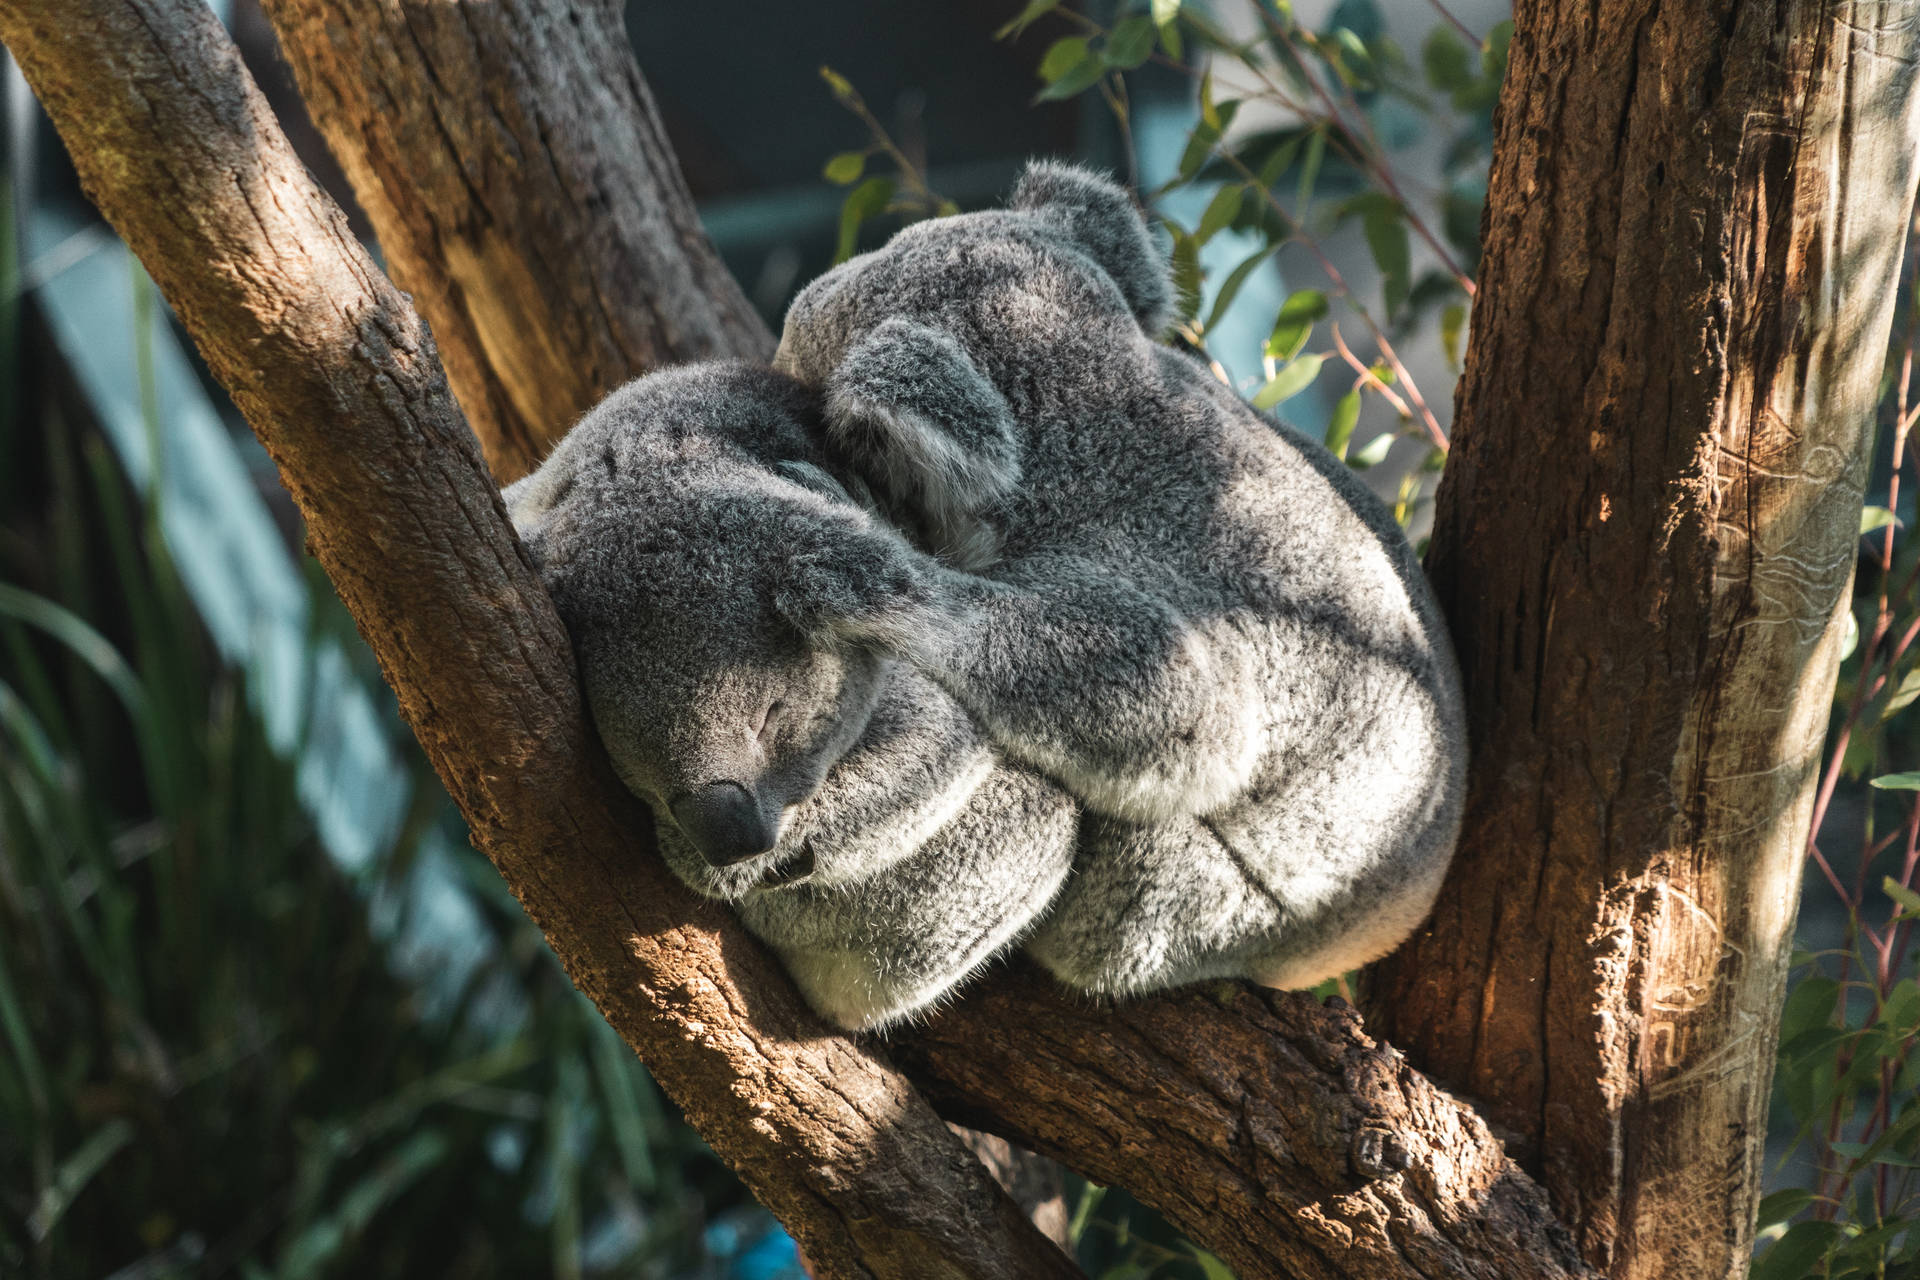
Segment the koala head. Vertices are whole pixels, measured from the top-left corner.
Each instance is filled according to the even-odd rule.
[[[1094,171],[1054,161],[1036,161],[1027,166],[1005,208],[912,223],[881,248],[842,263],[803,288],[788,309],[775,367],[822,387],[864,337],[890,318],[901,317],[942,328],[962,342],[976,362],[990,362],[994,349],[1031,343],[1047,347],[1090,328],[1110,347],[1115,326],[1156,338],[1169,322],[1174,297],[1169,267],[1127,191]]]
[[[623,782],[675,826],[698,857],[663,841],[677,875],[704,894],[730,899],[799,874],[798,851],[780,843],[785,816],[816,791],[827,772],[860,737],[884,682],[894,646],[926,600],[904,546],[819,467],[804,421],[813,401],[784,377],[742,363],[673,370],[631,383],[586,416],[535,473],[504,491],[509,512],[572,637],[584,689],[597,730]]]
[[[1028,167],[1007,208],[921,222],[902,230],[885,247],[842,264],[803,289],[789,309],[775,366],[823,392],[828,435],[851,471],[865,479],[891,522],[910,531],[927,550],[959,567],[978,571],[994,562],[1023,475],[1022,419],[1126,384],[1125,367],[1155,359],[1151,338],[1166,324],[1172,294],[1169,271],[1126,191],[1094,173],[1046,161]]]

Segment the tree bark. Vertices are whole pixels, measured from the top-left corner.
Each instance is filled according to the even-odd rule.
[[[1877,392],[1920,151],[1917,9],[1902,0],[1606,0],[1594,5],[1528,0],[1518,5],[1484,226],[1486,257],[1428,565],[1465,661],[1474,753],[1462,854],[1428,929],[1374,972],[1369,1001],[1378,1029],[1444,1082],[1474,1094],[1552,1191],[1591,1260],[1619,1278],[1743,1275],[1751,1245],[1775,1039],[1816,771],[1843,635]]]
[[[385,0],[264,0],[305,100],[375,227],[393,279],[413,297],[436,337],[449,380],[501,484],[524,475],[587,409],[624,381],[663,364],[727,356],[765,359],[773,340],[705,235],[627,41],[618,0],[542,0],[480,4]]]
[[[87,191],[141,258],[268,449],[305,516],[312,546],[379,659],[406,716],[483,846],[569,968],[709,1141],[833,1276],[1068,1277],[1079,1271],[1038,1233],[907,1082],[886,1062],[820,1024],[800,1003],[774,961],[725,913],[691,900],[652,859],[634,856],[651,834],[647,812],[612,780],[583,713],[565,633],[512,532],[484,463],[446,385],[427,330],[350,234],[339,211],[301,167],[211,11],[197,0],[0,0],[0,32],[67,142]]]
[[[1397,1051],[1368,1037],[1351,1007],[1232,983],[1112,1006],[1062,1000],[1035,974],[1021,973],[993,982],[941,1015],[895,1050],[938,1105],[959,1121],[999,1133],[1069,1165],[1097,1184],[1122,1186],[1225,1259],[1239,1276],[1312,1280],[1511,1276],[1542,1280],[1589,1275],[1570,1237],[1478,1117],[1413,1070]]]
[[[702,1132],[831,1276],[1009,1276],[1074,1275],[899,1075],[877,1054],[817,1024],[763,950],[721,911],[689,899],[652,856],[649,819],[613,778],[584,718],[564,633],[517,544],[417,315],[371,264],[294,158],[217,24],[197,0],[74,0],[53,16],[34,0],[0,0],[0,30],[64,136],[88,191],[141,257],[274,457],[307,519],[313,546],[376,653],[414,729],[486,851],[586,991]],[[1314,1276],[1527,1278],[1582,1274],[1536,1186],[1511,1166],[1473,1113],[1403,1069],[1347,1017],[1294,997],[1257,997],[1230,986],[1098,1013],[1028,980],[1009,982],[939,1018],[913,1051],[966,1117],[1042,1143],[1050,1153],[1159,1202],[1192,1238],[1258,1277],[1278,1258],[1299,1258]],[[1177,1148],[1182,1179],[1160,1167]]]

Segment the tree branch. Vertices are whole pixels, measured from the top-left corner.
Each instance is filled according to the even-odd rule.
[[[196,0],[0,0],[0,32],[65,138],[88,192],[147,267],[264,443],[305,515],[312,545],[377,656],[405,714],[485,849],[584,989],[701,1130],[830,1275],[1065,1278],[1078,1270],[1037,1232],[913,1089],[887,1062],[824,1027],[803,1007],[770,957],[727,914],[695,902],[648,856],[649,815],[613,781],[583,715],[565,632],[508,526],[496,490],[444,381],[429,333],[349,232],[339,211],[299,164],[212,12]]]
[[[830,1274],[1008,1276],[1071,1275],[888,1063],[813,1021],[775,965],[724,913],[690,899],[651,856],[650,818],[613,780],[584,718],[563,631],[516,544],[417,316],[366,259],[337,212],[298,166],[213,18],[193,0],[77,0],[52,17],[31,0],[0,0],[0,28],[66,138],[90,192],[152,272],[276,460],[307,517],[315,549],[375,650],[409,720],[482,844],[584,989],[716,1148]],[[1513,1169],[1481,1122],[1364,1036],[1349,1012],[1229,986],[1104,1010],[1068,1000],[1030,976],[994,981],[905,1045],[923,1079],[968,1121],[1004,1131],[1164,1209],[1190,1236],[1254,1277],[1284,1266],[1309,1277],[1546,1277],[1585,1275],[1535,1186]]]
[[[620,5],[603,0],[570,0],[565,4],[392,3],[388,0],[264,0],[309,108],[374,224],[394,281],[411,294],[436,336],[451,383],[502,484],[523,475],[600,398],[637,373],[669,363],[727,356],[766,359],[774,342],[704,233],[622,26]]]
[[[1221,1256],[1243,1277],[1283,1276],[1306,1280],[1460,1277],[1550,1280],[1591,1275],[1537,1186],[1514,1166],[1478,1116],[1413,1070],[1396,1050],[1368,1038],[1351,1006],[1231,983],[1106,1007],[1064,998],[1036,974],[1023,972],[989,982],[894,1050],[931,1096],[957,1121],[1004,1135],[1073,1168],[1097,1183],[1123,1187]]]

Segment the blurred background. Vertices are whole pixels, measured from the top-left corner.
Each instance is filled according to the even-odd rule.
[[[802,1275],[793,1245],[704,1146],[582,997],[465,834],[330,588],[304,553],[298,517],[266,458],[138,268],[78,192],[61,148],[10,62],[0,62],[0,1194],[0,1277],[628,1276],[765,1278]],[[812,275],[912,218],[996,203],[1030,155],[1074,156],[1127,178],[1156,213],[1187,300],[1174,337],[1362,469],[1417,539],[1445,449],[1507,31],[1500,0],[1048,4],[715,1],[629,7],[629,32],[711,236],[769,324]],[[1855,727],[1822,839],[1839,851],[1811,865],[1805,945],[1784,1053],[1769,1245],[1791,1230],[1827,1251],[1906,1218],[1916,1123],[1903,1129],[1920,1005],[1906,952],[1866,946],[1898,897],[1875,858],[1898,859],[1914,792],[1866,786],[1912,738],[1892,694],[1855,697],[1876,660],[1903,671],[1904,649],[1852,657],[1838,716]],[[1228,1272],[1123,1196],[1069,1183],[1076,1246],[1092,1275],[1220,1278]],[[349,210],[353,198],[304,115],[255,0],[213,0],[306,161]],[[1888,493],[1889,453],[1862,529],[1894,575],[1910,500]],[[1889,385],[1889,423],[1906,421],[1905,384]]]

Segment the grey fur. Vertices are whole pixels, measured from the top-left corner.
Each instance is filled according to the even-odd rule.
[[[661,373],[627,385],[586,415],[536,473],[505,490],[509,512],[569,628],[595,724],[623,781],[655,809],[660,848],[671,869],[696,892],[735,903],[749,927],[774,947],[814,1006],[846,1027],[876,1026],[930,1004],[1029,927],[1060,887],[1072,860],[1073,802],[1028,770],[1003,765],[967,715],[925,677],[894,661],[880,644],[902,608],[929,609],[905,541],[854,503],[826,466],[815,399],[785,377],[743,364],[723,362]],[[771,851],[727,866],[712,866],[675,827],[673,799],[717,780],[740,784],[779,831]]]
[[[536,474],[507,491],[510,510],[570,629],[596,724],[625,782],[654,805],[667,864],[698,892],[734,903],[748,927],[775,947],[814,1006],[846,1027],[874,1027],[924,1008],[1016,939],[1066,983],[1096,993],[1132,993],[1218,975],[1300,987],[1370,960],[1396,944],[1429,910],[1458,831],[1464,756],[1458,674],[1413,552],[1378,501],[1318,445],[1257,415],[1195,362],[1152,342],[1172,294],[1166,270],[1124,192],[1094,174],[1039,164],[1021,182],[1012,209],[922,223],[809,285],[789,312],[776,373],[724,362],[651,376],[621,390],[587,416]],[[730,804],[718,826],[671,802],[699,789]]]
[[[830,436],[884,513],[927,551],[911,566],[912,598],[887,615],[884,639],[968,710],[1002,752],[1062,784],[1089,809],[1073,878],[1028,948],[1067,983],[1098,992],[1135,992],[1212,976],[1248,976],[1280,986],[1309,985],[1390,950],[1428,911],[1458,833],[1465,753],[1458,676],[1445,632],[1411,549],[1379,503],[1318,445],[1259,416],[1196,362],[1151,340],[1170,293],[1166,271],[1123,191],[1088,172],[1044,163],[1023,178],[1013,208],[920,223],[816,280],[792,304],[775,365],[826,393]],[[844,634],[876,634],[856,617]]]

